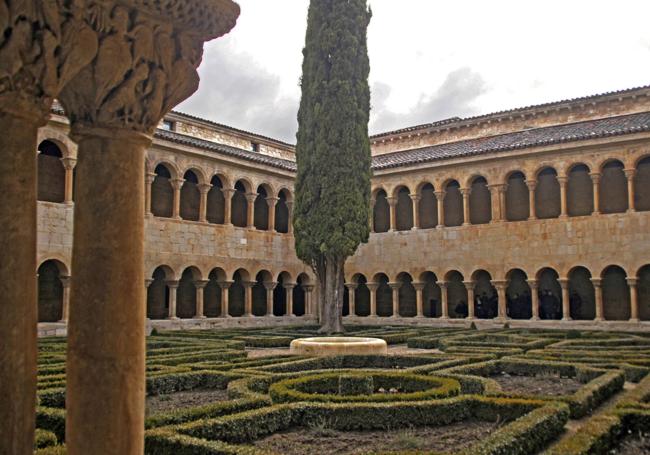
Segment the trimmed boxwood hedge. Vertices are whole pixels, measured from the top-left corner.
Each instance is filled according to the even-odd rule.
[[[44,430],[42,429],[36,428],[35,433],[35,440],[34,444],[35,448],[43,448],[53,446],[55,446],[58,442],[57,436],[52,432],[48,430]]]

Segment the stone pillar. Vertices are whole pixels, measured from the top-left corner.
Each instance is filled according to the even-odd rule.
[[[602,286],[601,288],[602,280],[599,278],[591,278],[591,281],[594,287],[595,295],[596,316],[594,320],[597,321],[603,321],[604,319],[603,303],[602,292]]]
[[[168,319],[173,320],[178,319],[176,312],[177,302],[177,290],[179,286],[179,281],[166,281],[166,284],[169,289],[169,302],[168,315]]]
[[[474,291],[475,283],[472,281],[464,281],[463,283],[467,291],[468,300],[467,305],[468,303],[468,314],[467,319],[475,319],[475,302]]]
[[[305,297],[305,316],[314,315],[315,313],[313,310],[313,295],[314,285],[302,285],[304,291]]]
[[[243,281],[242,284],[244,288],[245,292],[245,300],[244,317],[253,317],[252,308],[252,288],[256,285],[256,281]]]
[[[389,211],[390,225],[389,232],[392,232],[396,230],[396,213],[397,197],[387,197],[386,199],[389,205]]]
[[[562,321],[568,321],[572,320],[570,313],[570,308],[569,285],[569,278],[559,278],[558,281],[561,287],[562,297]]]
[[[625,169],[624,173],[627,179],[628,206],[628,212],[635,212],[635,188],[634,181],[636,170],[632,168],[633,169]]]
[[[413,282],[412,284],[416,291],[416,318],[424,318],[423,307],[423,290],[426,284],[421,282]]]
[[[355,283],[346,283],[345,286],[346,286],[348,290],[349,310],[349,316],[354,316],[356,315],[356,311],[355,292],[359,284]]]
[[[276,282],[265,282],[264,285],[266,292],[266,316],[274,316],[273,311],[273,292],[278,283]]]
[[[495,223],[503,221],[505,218],[505,187],[508,185],[500,184],[492,184],[488,186],[491,197],[492,214],[492,218],[491,222]]]
[[[448,292],[447,283],[443,281],[438,281],[437,283],[441,290],[441,319],[449,319],[448,304]]]
[[[245,197],[247,201],[247,229],[255,229],[254,220],[254,211],[255,201],[258,195],[257,193],[245,193]]]
[[[74,171],[76,163],[76,158],[68,157],[63,157],[61,161],[65,171],[64,203],[69,205],[73,204]]]
[[[275,209],[276,205],[280,198],[274,197],[267,197],[266,200],[269,209],[268,214],[268,230],[271,232],[275,232]]]
[[[375,232],[374,227],[374,208],[376,203],[376,199],[371,197],[370,202],[370,208],[368,220],[369,222],[369,230],[370,234]]]
[[[180,203],[181,189],[185,181],[184,179],[178,178],[176,179],[171,179],[170,183],[173,189],[173,203],[172,218],[179,220],[181,219],[180,212]]]
[[[526,180],[526,184],[529,190],[529,220],[533,220],[537,219],[536,215],[535,200],[535,191],[537,182],[534,180]]]
[[[293,215],[293,201],[286,201],[286,203],[288,211],[288,234],[292,234],[293,232],[293,225],[292,221]]]
[[[231,217],[232,209],[232,202],[233,196],[236,190],[231,188],[229,189],[223,188],[222,192],[224,196],[224,225],[232,225],[232,215]]]
[[[564,176],[558,176],[557,179],[559,183],[560,187],[561,209],[560,218],[564,218],[568,216],[567,205],[567,189],[568,177]]]
[[[285,291],[286,297],[286,316],[294,316],[293,307],[293,290],[296,285],[296,283],[285,283],[287,284],[283,284],[283,286],[286,292]]]
[[[437,201],[437,213],[438,223],[436,228],[444,228],[444,200],[446,193],[445,191],[435,191],[434,193],[436,197]]]
[[[507,310],[507,302],[506,291],[508,283],[506,280],[491,280],[492,285],[496,288],[498,297],[498,319],[508,319]]]
[[[411,194],[409,195],[412,201],[413,215],[413,225],[412,230],[416,230],[420,228],[419,205],[421,198],[418,194]]]
[[[388,284],[392,291],[392,317],[396,317],[396,318],[401,316],[399,312],[399,290],[403,284],[400,282],[392,282]]]
[[[71,277],[69,276],[62,276],[58,279],[60,279],[62,286],[63,290],[62,301],[62,316],[59,322],[66,323],[68,322],[69,312],[70,295],[70,291]]]
[[[152,216],[152,186],[155,179],[156,175],[155,173],[147,173],[145,177],[145,216],[149,217]]]
[[[506,198],[506,192],[509,184],[501,184],[498,190],[499,208],[499,221],[505,221],[507,217]]]
[[[205,289],[210,280],[198,280],[194,282],[196,290],[196,305],[195,318],[200,319],[205,319],[206,317],[204,314],[204,295]]]
[[[600,213],[600,193],[599,188],[601,173],[589,173],[591,178],[593,187],[593,210],[592,215],[596,215]]]
[[[466,226],[471,224],[470,215],[470,205],[469,198],[471,194],[471,188],[461,188],[460,191],[462,195],[463,203],[463,225]]]
[[[220,317],[225,318],[230,318],[229,311],[229,294],[228,290],[235,281],[229,280],[217,282],[221,290],[221,304]]]
[[[204,183],[198,185],[198,189],[200,193],[199,218],[199,222],[203,223],[207,223],[207,197],[209,192],[213,185]]]
[[[629,287],[630,293],[630,317],[629,322],[639,322],[638,307],[638,292],[637,288],[638,280],[635,276],[634,278],[627,278],[627,282]]]
[[[539,320],[539,303],[538,284],[537,280],[532,280],[528,279],[527,282],[531,290],[531,296],[532,316],[531,320]]]
[[[372,317],[377,317],[376,292],[379,286],[379,283],[369,283],[371,282],[367,283],[366,284],[370,292],[370,312],[369,316]]]

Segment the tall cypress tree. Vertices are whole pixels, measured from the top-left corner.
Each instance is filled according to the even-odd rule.
[[[346,259],[354,254],[359,244],[367,242],[369,234],[370,164],[370,149],[368,133],[370,94],[368,83],[369,63],[367,52],[367,28],[371,15],[365,0],[310,0],[301,85],[302,94],[298,117],[299,125],[296,150],[297,167],[296,196],[294,212],[294,226],[296,249],[299,258],[312,267],[319,281],[319,288],[321,331],[327,333],[343,332],[342,313],[344,290],[344,267]]]

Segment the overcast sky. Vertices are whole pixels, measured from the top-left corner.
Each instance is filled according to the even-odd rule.
[[[650,84],[650,0],[527,0],[369,0],[373,13],[368,33],[371,74],[372,105],[370,132],[375,133],[457,116],[467,116]],[[242,14],[230,35],[207,44],[201,69],[201,85],[199,91],[178,107],[179,111],[196,115],[224,124],[295,143],[296,117],[300,95],[300,79],[308,0],[238,0]]]

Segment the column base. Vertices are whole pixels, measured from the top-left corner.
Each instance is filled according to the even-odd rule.
[[[537,316],[534,316],[529,319],[532,321],[538,321],[541,319]]]
[[[174,317],[168,317],[167,320],[176,320],[180,319],[176,316],[172,316]]]
[[[595,211],[591,213],[591,216],[596,216],[601,214],[601,212],[597,211]]]
[[[410,229],[413,231],[415,231],[419,230],[419,227],[414,226]]]
[[[461,225],[464,226],[469,226],[472,224],[468,222],[465,222]]]
[[[628,322],[633,323],[639,323],[640,321],[640,319],[638,318],[630,318],[628,321]]]
[[[568,215],[566,214],[562,214],[557,218],[564,219],[568,218]]]
[[[634,209],[628,209],[627,208],[626,213],[634,213],[637,211]]]
[[[436,229],[441,229],[445,226],[443,225],[439,225],[441,224],[437,225],[436,224]]]
[[[208,318],[204,315],[198,316],[200,315],[196,315],[195,314],[194,319],[206,319]]]
[[[595,317],[594,322],[603,322],[604,320],[604,318],[600,317],[602,318],[596,318]]]
[[[536,217],[528,217],[527,220],[529,221],[533,221],[539,219]]]
[[[569,317],[564,317],[560,320],[563,321],[572,321],[573,319]]]

